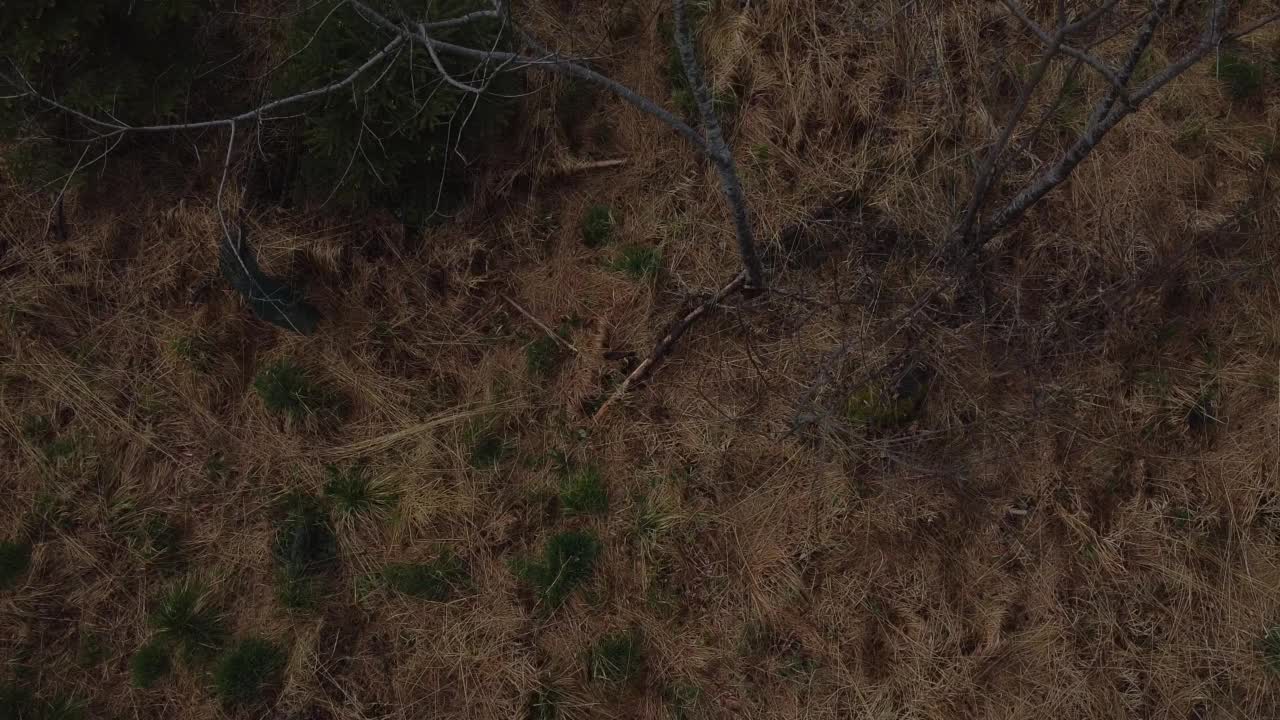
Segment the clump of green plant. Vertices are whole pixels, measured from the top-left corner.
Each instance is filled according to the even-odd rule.
[[[175,356],[189,364],[191,368],[201,373],[209,373],[213,367],[215,347],[204,336],[197,334],[180,336],[174,339],[171,346]]]
[[[160,680],[169,674],[172,664],[168,649],[162,644],[155,642],[149,642],[138,649],[130,661],[130,674],[133,685],[143,689],[151,688]]]
[[[556,370],[563,358],[563,350],[559,342],[544,334],[533,341],[525,348],[526,360],[526,366],[530,374],[542,378],[549,378]]]
[[[338,203],[353,208],[390,208],[406,225],[418,227],[452,214],[465,197],[465,168],[458,158],[479,154],[510,121],[517,106],[508,99],[520,85],[513,73],[499,73],[488,85],[489,92],[474,96],[440,82],[441,76],[433,62],[421,62],[405,51],[377,71],[358,76],[348,92],[323,96],[302,111],[301,143],[303,147],[285,180],[297,200]],[[280,96],[308,90],[349,76],[368,59],[369,48],[384,46],[383,30],[366,21],[353,6],[313,2],[291,22],[287,38],[291,60],[280,77],[277,90]],[[374,0],[370,4],[390,17],[447,18],[491,8],[486,0]],[[510,43],[502,21],[484,20],[431,31],[433,40],[501,50]],[[457,77],[467,77],[477,68],[470,62],[443,55],[440,60]],[[455,114],[461,105],[468,107],[465,132]]]
[[[608,508],[608,492],[599,469],[592,464],[566,472],[559,489],[561,502],[566,511],[572,514],[598,514],[606,512]]]
[[[329,464],[326,469],[329,478],[324,489],[325,494],[333,504],[336,510],[343,515],[357,515],[381,511],[395,503],[395,498],[393,494],[366,476],[364,468],[360,466],[354,466],[343,470]]]
[[[599,248],[611,242],[620,219],[618,215],[611,207],[604,205],[593,205],[587,209],[582,222],[582,237],[584,245],[589,248]]]
[[[179,646],[188,658],[201,659],[210,655],[221,647],[225,638],[225,630],[221,616],[208,602],[208,594],[198,582],[188,580],[177,584],[159,600],[152,612],[150,620],[160,637]]]
[[[620,272],[637,281],[644,281],[656,278],[661,269],[661,252],[657,248],[639,245],[631,245],[622,248],[611,265],[612,270]]]
[[[529,698],[526,713],[527,720],[556,720],[559,716],[559,708],[560,694],[554,687],[544,686],[538,688],[532,692]]]
[[[1262,89],[1264,82],[1264,68],[1259,64],[1252,62],[1236,53],[1227,52],[1222,55],[1217,64],[1217,76],[1225,85],[1232,98],[1236,100],[1244,100],[1256,96]]]
[[[337,562],[337,543],[327,511],[317,499],[296,493],[287,496],[281,506],[273,540],[273,556],[280,570],[282,583],[280,599],[289,608],[303,608],[311,606],[315,598],[316,578],[334,567]]]
[[[1261,649],[1264,661],[1267,667],[1273,672],[1280,673],[1280,624],[1270,628],[1263,637],[1261,643]]]
[[[87,667],[96,666],[106,659],[108,650],[103,638],[99,633],[91,631],[83,631],[80,636],[77,652],[77,662],[81,665]]]
[[[413,597],[438,602],[444,601],[465,583],[468,575],[465,563],[451,552],[446,552],[430,563],[400,563],[387,565],[383,574],[388,586],[395,591]]]
[[[7,163],[19,180],[34,187],[46,186],[72,170],[84,147],[94,154],[105,151],[109,145],[104,139],[93,140],[62,113],[51,113],[38,99],[14,94],[26,89],[13,70],[17,70],[42,93],[89,115],[140,125],[175,118],[185,99],[196,97],[216,99],[227,93],[200,86],[199,73],[201,62],[209,59],[197,38],[214,3],[209,0],[160,0],[144,3],[124,3],[111,0],[8,0],[0,20],[0,45],[6,49],[5,79],[0,79],[0,95],[7,98],[0,106],[0,140],[49,136],[87,141],[85,145],[69,143],[6,142]],[[96,59],[91,65],[77,62],[87,51]],[[223,48],[236,38],[221,38]]]
[[[850,423],[878,430],[885,430],[903,427],[918,417],[928,391],[927,373],[917,368],[903,374],[898,382],[876,381],[866,383],[855,391],[846,402],[846,417]]]
[[[226,706],[246,706],[262,700],[278,686],[287,658],[286,653],[273,642],[260,638],[248,638],[240,641],[221,657],[213,673],[214,692]]]
[[[346,415],[346,401],[340,394],[319,382],[306,370],[285,360],[270,364],[256,376],[254,383],[255,390],[269,410],[299,420],[314,416],[327,420],[340,419]]]
[[[642,633],[637,627],[624,632],[608,635],[600,639],[587,655],[588,672],[591,679],[618,682],[634,679],[643,667],[645,663]]]
[[[698,706],[702,699],[702,689],[696,685],[686,681],[676,681],[664,687],[662,695],[665,702],[675,720],[686,720],[694,716]]]
[[[558,607],[566,601],[575,589],[591,577],[602,548],[601,543],[595,533],[583,530],[562,532],[553,536],[548,542],[541,557],[525,559],[516,563],[515,568],[517,575],[534,589],[540,604],[550,609]]]
[[[19,578],[26,572],[30,565],[32,548],[29,542],[5,541],[0,543],[0,590],[5,590],[16,585]]]
[[[486,470],[496,468],[508,454],[510,448],[504,436],[495,428],[489,425],[480,425],[472,428],[468,433],[469,446],[469,461],[474,468]]]

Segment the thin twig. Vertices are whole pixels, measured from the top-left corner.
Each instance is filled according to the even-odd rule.
[[[544,332],[547,336],[560,345],[576,354],[581,354],[579,350],[570,342],[559,334],[509,296],[502,294],[502,299],[512,306],[522,315],[532,322]]]
[[[755,247],[754,236],[746,200],[736,168],[734,157],[723,136],[712,95],[703,74],[687,19],[686,0],[673,0],[675,27],[674,37],[689,84],[695,96],[713,161],[720,176],[722,187],[733,216],[739,253],[746,270],[746,290],[751,291],[764,289],[764,271]]]
[[[731,295],[746,288],[747,271],[743,270],[729,283],[713,296],[701,304],[675,323],[655,346],[649,356],[629,374],[593,416],[592,421],[598,423],[604,417],[612,405],[624,396],[632,386],[646,378],[660,361],[668,354],[679,339],[696,321]]]

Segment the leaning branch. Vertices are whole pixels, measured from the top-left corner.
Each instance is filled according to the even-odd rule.
[[[652,371],[670,352],[675,344],[696,321],[731,295],[745,288],[748,271],[744,270],[719,291],[675,323],[655,346],[647,358],[631,372],[602,405],[593,416],[593,422],[599,422],[613,405],[627,393],[630,388],[646,378]]]

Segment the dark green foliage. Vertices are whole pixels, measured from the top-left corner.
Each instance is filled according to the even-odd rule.
[[[193,97],[205,102],[213,93],[193,90],[203,53],[197,36],[214,4],[211,0],[7,0],[0,15],[0,47],[35,87],[69,106],[99,117],[112,116],[130,124],[144,124],[176,118],[183,110],[204,114],[202,106],[190,107]],[[32,99],[0,101],[0,139],[45,134],[63,137],[85,135],[80,124]],[[67,143],[20,144],[12,162],[20,178],[38,186],[54,181],[73,167],[85,147]],[[223,39],[218,44],[218,59],[233,57],[238,50]],[[0,96],[13,94],[14,88],[0,78]],[[8,61],[0,72],[20,84]],[[107,147],[99,141],[90,147],[90,158]]]
[[[560,693],[553,687],[542,687],[535,690],[529,697],[526,713],[526,720],[555,720],[560,716],[559,707]]]
[[[275,643],[259,638],[247,638],[237,643],[219,660],[213,674],[214,689],[217,696],[226,706],[246,706],[262,700],[278,686],[287,660],[286,654]]]
[[[467,580],[467,570],[464,562],[451,552],[446,552],[430,563],[408,563],[388,565],[384,570],[384,577],[389,587],[397,592],[417,598],[439,602],[444,601]]]
[[[6,683],[0,685],[0,720],[39,720],[39,705],[30,690],[17,684]]]
[[[919,416],[928,392],[929,375],[922,367],[914,367],[900,375],[897,381],[879,380],[868,382],[856,390],[849,398],[846,404],[846,416],[850,423],[878,430],[889,430],[905,426]]]
[[[529,374],[539,377],[546,378],[551,376],[559,365],[563,357],[562,349],[559,343],[554,339],[543,334],[526,347],[526,364]]]
[[[582,124],[590,115],[595,108],[599,97],[599,91],[593,83],[577,78],[567,78],[562,85],[555,104],[557,120],[571,140],[575,139]]]
[[[335,568],[337,561],[337,543],[327,512],[317,499],[298,494],[288,496],[282,505],[274,536],[273,555],[282,575],[281,599],[286,606],[293,608],[309,607],[315,603],[315,578]]]
[[[470,459],[471,465],[478,469],[495,469],[508,453],[509,447],[504,437],[492,428],[473,432],[471,440]]]
[[[163,571],[173,571],[182,565],[182,530],[168,517],[152,513],[147,518],[142,529],[142,550],[147,560],[157,568]]]
[[[626,632],[609,635],[603,638],[587,654],[588,671],[591,679],[618,682],[633,679],[643,667],[645,662],[642,635],[638,628],[633,628]]]
[[[666,686],[663,690],[663,698],[671,713],[674,720],[687,720],[693,717],[702,698],[702,691],[700,687],[688,682],[678,681]]]
[[[223,238],[219,255],[222,275],[244,299],[257,317],[280,327],[306,335],[313,333],[320,319],[318,309],[306,302],[302,294],[279,279],[263,273],[257,262],[256,255],[248,243],[247,233],[242,225],[234,242],[227,238]]]
[[[26,572],[30,565],[32,548],[30,543],[24,542],[5,541],[0,543],[0,590],[6,590],[16,585],[20,577]]]
[[[566,511],[572,514],[598,514],[606,512],[608,508],[608,492],[598,467],[590,465],[568,472],[561,483],[560,494],[561,501]]]
[[[346,515],[356,515],[379,511],[393,504],[395,500],[394,496],[365,476],[364,467],[356,466],[343,470],[331,465],[325,468],[329,478],[323,491],[339,513]]]
[[[601,544],[595,533],[588,531],[566,531],[553,536],[549,541],[541,558],[529,559],[516,563],[515,569],[520,578],[531,585],[537,594],[540,603],[551,609],[562,605],[577,587],[589,579],[594,571],[596,562],[602,550]]]
[[[145,689],[153,686],[161,679],[168,675],[171,670],[171,660],[169,652],[162,644],[151,642],[141,647],[130,660],[130,669],[131,679],[134,686]]]
[[[1262,639],[1261,645],[1261,649],[1264,661],[1267,667],[1273,672],[1280,673],[1280,625],[1276,625],[1269,629]]]
[[[608,244],[613,238],[615,228],[619,222],[619,216],[611,207],[603,205],[592,205],[585,213],[582,224],[582,236],[584,245],[590,248],[597,248]]]
[[[313,415],[322,419],[339,419],[346,415],[346,404],[344,398],[312,377],[308,371],[284,359],[268,366],[257,375],[254,382],[255,390],[269,410],[287,415],[297,421]]]
[[[441,83],[437,69],[418,47],[361,76],[349,90],[327,96],[305,111],[301,150],[296,167],[296,193],[304,199],[338,202],[353,207],[386,207],[394,210],[407,225],[418,226],[453,212],[460,201],[464,184],[460,156],[475,157],[510,119],[515,106],[498,96],[518,90],[517,78],[507,73],[500,75],[481,98]],[[311,4],[294,22],[287,42],[296,53],[277,89],[284,94],[312,88],[347,77],[388,41],[385,32],[364,20],[352,7],[328,1]],[[400,16],[446,18],[489,7],[487,0],[379,0],[369,3],[392,19]],[[432,38],[473,47],[505,47],[506,39],[499,38],[500,22],[481,22],[433,32]],[[452,74],[465,82],[477,81],[475,63],[459,61],[442,54],[441,59]]]
[[[648,280],[656,277],[661,269],[661,252],[656,248],[637,245],[623,247],[611,266],[613,270],[623,273],[632,279],[638,281]]]
[[[209,656],[221,646],[225,638],[225,629],[219,613],[209,605],[206,592],[199,584],[192,581],[186,581],[176,585],[158,601],[152,612],[150,620],[160,637],[178,645],[188,658],[199,659]]]
[[[77,661],[81,666],[92,667],[97,665],[107,658],[108,649],[101,635],[91,631],[81,633],[77,654]]]
[[[39,714],[35,716],[40,720],[81,720],[86,717],[86,704],[82,701],[72,697],[62,696],[40,703]]]
[[[1264,68],[1259,64],[1253,62],[1235,53],[1229,52],[1223,54],[1217,62],[1217,76],[1225,85],[1232,98],[1236,100],[1244,100],[1256,96],[1262,89],[1265,77]]]

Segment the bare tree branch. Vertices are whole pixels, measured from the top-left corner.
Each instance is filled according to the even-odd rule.
[[[733,215],[739,253],[746,270],[746,287],[747,291],[763,289],[764,283],[762,266],[756,251],[752,227],[745,198],[732,152],[725,141],[714,106],[714,101],[702,71],[688,24],[685,0],[673,0],[675,23],[675,39],[685,72],[695,96],[711,150],[710,154],[720,176],[722,186]]]
[[[1123,100],[1128,101],[1128,91],[1110,67],[1093,55],[1073,47],[1064,42],[1065,28],[1061,21],[1059,31],[1053,35],[1049,34],[1029,17],[1014,0],[1002,0],[1003,3],[1017,19],[1046,45],[1053,48],[1052,54],[1060,52],[1087,64],[1107,80]]]

